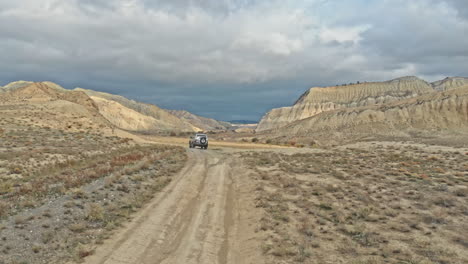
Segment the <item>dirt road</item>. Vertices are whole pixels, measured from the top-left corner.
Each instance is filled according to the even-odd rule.
[[[261,263],[261,256],[254,230],[257,216],[252,215],[251,188],[241,171],[235,159],[230,155],[224,154],[219,151],[194,149],[189,151],[189,160],[185,168],[177,175],[166,189],[156,197],[125,227],[103,245],[97,249],[95,254],[86,259],[85,263],[94,264],[129,263],[129,264],[164,263]]]

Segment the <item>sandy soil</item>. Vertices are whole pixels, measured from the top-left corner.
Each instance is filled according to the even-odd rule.
[[[221,151],[213,150],[205,151],[197,149],[189,151],[189,160],[186,166],[164,191],[145,207],[127,226],[96,250],[95,254],[87,259],[85,263],[93,264],[130,263],[262,263],[262,254],[260,250],[260,242],[255,237],[255,224],[258,220],[259,215],[254,208],[251,186],[238,161]]]
[[[456,261],[465,259],[466,239],[452,231],[465,222],[467,211],[464,202],[467,196],[465,174],[461,167],[466,166],[466,149],[403,143],[367,142],[330,149],[277,148],[260,144],[211,142],[210,150],[188,149],[188,162],[167,187],[135,215],[133,219],[96,249],[94,254],[84,259],[87,264],[140,263],[335,263],[443,263],[463,263]],[[184,145],[186,140],[182,138],[146,137],[143,140],[175,145]],[[370,193],[375,194],[375,204],[365,202]],[[451,215],[443,221],[437,220],[440,214]],[[444,241],[445,248],[434,241]],[[456,256],[451,261],[449,256],[455,252]],[[406,156],[421,160],[410,161]],[[415,212],[419,205],[425,208]],[[384,190],[383,195],[374,190]],[[374,188],[372,184],[382,184]],[[372,163],[371,158],[379,159]]]

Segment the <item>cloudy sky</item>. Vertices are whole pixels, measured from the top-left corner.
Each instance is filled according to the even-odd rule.
[[[223,120],[242,119],[258,119],[268,110],[274,107],[290,105],[309,87],[339,84],[360,81],[380,81],[408,75],[416,75],[431,82],[449,76],[468,76],[468,1],[462,0],[201,0],[0,0],[0,85],[16,80],[53,81],[67,88],[81,87],[118,94],[171,109],[185,109],[195,113]]]

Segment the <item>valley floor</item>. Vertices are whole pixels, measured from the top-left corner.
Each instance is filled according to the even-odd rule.
[[[326,149],[300,148],[263,148],[259,145],[240,144],[237,148],[214,144],[207,150],[186,148],[187,158],[170,158],[184,152],[180,147],[165,147],[155,168],[144,167],[145,174],[134,173],[127,177],[124,170],[118,179],[97,181],[103,184],[93,189],[73,190],[59,211],[27,211],[30,216],[11,216],[0,231],[2,251],[11,257],[1,263],[16,263],[12,254],[20,250],[13,245],[25,239],[31,240],[28,230],[34,227],[46,234],[34,243],[27,242],[20,249],[27,257],[26,263],[62,263],[63,260],[93,264],[132,263],[365,263],[468,263],[468,149],[392,142],[366,142]],[[69,247],[74,257],[54,258],[54,247],[66,255],[66,248],[60,248],[56,234],[71,235],[79,239]],[[128,201],[128,194],[137,194],[142,190],[154,190],[152,194],[145,194],[147,203],[119,204]],[[65,218],[73,220],[66,228],[66,233],[51,220],[62,213],[71,215]],[[185,145],[185,140],[165,138],[165,144]],[[146,188],[155,173],[159,175],[156,179],[157,189]],[[113,201],[104,202],[108,197],[115,197]],[[157,179],[165,179],[162,186]],[[160,169],[171,164],[165,171]]]
[[[262,216],[257,229],[262,241],[261,247],[267,263],[411,263],[468,263],[468,149],[393,142],[367,142],[329,149],[303,151],[299,153],[280,151],[259,152],[255,151],[243,153],[243,160],[250,170],[249,176],[255,183],[255,203]]]
[[[87,259],[85,263],[219,263],[262,263],[262,257],[258,246],[260,242],[255,235],[255,224],[259,215],[251,206],[253,187],[236,160],[219,151],[194,149],[189,151],[189,162],[179,175],[173,179],[172,183],[155,199],[121,232],[111,240],[107,241],[95,254]]]
[[[328,263],[466,263],[468,259],[468,225],[468,149],[386,142],[367,142],[330,149],[241,149],[189,150],[189,162],[162,194],[152,201],[124,230],[97,249],[96,254],[86,259],[87,263]]]

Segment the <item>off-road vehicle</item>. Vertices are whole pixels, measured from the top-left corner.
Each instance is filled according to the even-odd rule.
[[[201,147],[203,149],[208,149],[208,138],[206,134],[202,134],[198,133],[194,135],[196,136],[191,136],[189,142],[189,148]]]

